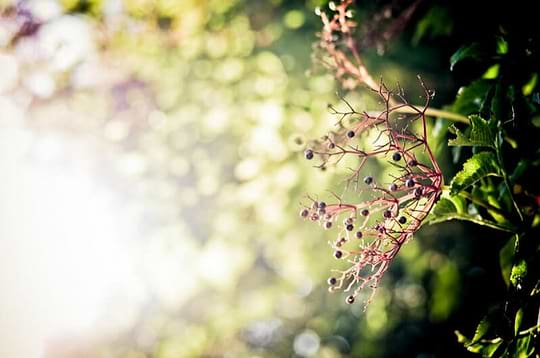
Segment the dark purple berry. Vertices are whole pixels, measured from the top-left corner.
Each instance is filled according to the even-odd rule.
[[[350,217],[344,220],[344,225],[346,226],[353,223],[353,219]]]
[[[420,197],[422,196],[423,192],[422,188],[419,187],[415,189],[414,192],[415,197],[419,198]]]
[[[398,220],[399,223],[401,224],[405,224],[407,220],[405,216],[400,216]]]
[[[312,160],[314,156],[313,150],[309,149],[307,149],[304,153],[305,158],[308,160]]]
[[[337,259],[339,259],[343,256],[343,252],[339,250],[336,250],[334,253],[334,257]]]
[[[364,183],[368,185],[370,185],[373,181],[373,177],[371,176],[366,176],[364,179]]]
[[[324,224],[325,229],[330,229],[332,226],[332,222],[328,221]]]
[[[346,230],[348,231],[352,231],[354,229],[354,225],[353,224],[349,224],[346,226]]]
[[[329,149],[333,149],[335,148],[335,144],[333,142],[329,142],[331,143],[328,143],[327,148]]]
[[[401,160],[401,154],[399,152],[395,152],[394,154],[393,152],[392,158],[394,161],[398,161]]]
[[[364,209],[361,211],[361,215],[363,216],[367,216],[369,215],[369,211],[368,209]]]
[[[329,277],[327,281],[328,285],[333,286],[337,283],[337,279],[334,277]]]
[[[355,297],[352,295],[348,296],[346,299],[346,303],[349,304],[353,304],[355,300]]]
[[[353,130],[349,130],[347,133],[347,137],[349,138],[353,138],[355,136],[355,132]]]
[[[360,239],[364,236],[363,235],[361,231],[357,231],[355,235],[356,237],[356,238]]]
[[[323,208],[319,208],[318,211],[319,215],[324,216],[326,214],[326,210]]]
[[[309,211],[308,209],[304,209],[300,211],[300,216],[304,218],[308,216],[309,215]]]
[[[326,203],[321,201],[321,202],[318,203],[318,208],[321,209],[325,209],[327,205]]]
[[[392,216],[392,212],[389,210],[385,210],[383,213],[384,218],[390,218]]]
[[[396,191],[398,189],[398,185],[396,183],[392,183],[391,185],[390,183],[389,190],[392,191]]]
[[[415,181],[411,178],[409,179],[407,179],[405,183],[407,187],[411,188],[412,187],[415,185]]]
[[[412,160],[409,160],[407,164],[410,166],[415,166],[419,163],[414,159],[410,159]]]

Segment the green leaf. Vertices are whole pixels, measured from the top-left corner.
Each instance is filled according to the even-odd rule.
[[[521,338],[517,340],[516,345],[516,353],[515,357],[523,358],[532,356],[534,354],[535,348],[535,340],[532,339],[532,335],[528,335],[526,336]]]
[[[537,73],[533,73],[531,76],[531,77],[528,82],[524,85],[522,87],[522,91],[523,95],[527,96],[531,95],[537,84],[538,80],[538,75]]]
[[[453,27],[453,23],[452,18],[445,7],[434,5],[417,24],[415,33],[412,39],[412,44],[417,45],[424,37],[434,38],[442,36],[447,36],[451,34]]]
[[[463,344],[465,346],[469,344],[470,342],[470,341],[466,336],[459,332],[460,331],[455,330],[454,333],[456,335],[458,342]]]
[[[451,214],[454,214],[458,212],[456,207],[454,203],[448,198],[441,198],[432,211],[432,215],[439,217]]]
[[[527,273],[527,262],[522,259],[513,265],[510,276],[510,282],[511,282],[513,286],[519,289],[521,288],[521,284],[524,280],[525,277]]]
[[[499,82],[495,87],[495,91],[493,99],[491,104],[491,108],[492,118],[494,117],[495,120],[501,122],[513,121],[515,116],[514,111],[515,93],[514,86],[505,86]]]
[[[492,194],[487,194],[486,193],[485,198],[488,204],[489,204],[493,207],[499,209],[499,210],[497,210],[487,209],[488,212],[495,221],[499,223],[508,223],[508,221],[501,211],[499,211],[501,209],[500,204],[500,202],[496,196]]]
[[[491,152],[481,152],[476,154],[475,154],[464,163],[462,170],[455,175],[451,183],[451,194],[454,195],[472,185],[482,178],[489,176],[500,176],[500,169],[495,154]]]
[[[502,224],[500,224],[484,219],[479,215],[471,215],[467,213],[460,212],[451,199],[442,197],[435,206],[426,221],[427,224],[433,224],[453,220],[460,220],[472,222],[479,225],[486,226],[491,228],[508,232],[513,232],[515,228]]]
[[[516,166],[514,170],[510,176],[509,175],[509,179],[511,183],[515,183],[518,179],[522,177],[525,172],[529,169],[531,162],[526,159],[521,159]]]
[[[457,211],[457,213],[466,213],[468,212],[468,208],[466,199],[460,196],[450,196],[449,199],[451,200],[455,207]]]
[[[452,71],[455,65],[459,62],[465,59],[470,59],[477,60],[483,56],[484,52],[481,47],[479,43],[473,43],[471,44],[460,48],[451,56],[450,61],[450,70]]]
[[[478,113],[481,109],[484,101],[485,101],[487,94],[490,89],[492,85],[490,81],[482,80],[478,80],[471,83],[465,87],[461,87],[459,91],[455,101],[452,107],[452,111],[465,114]]]
[[[448,260],[443,263],[434,274],[432,281],[432,296],[429,311],[429,315],[432,322],[438,322],[446,320],[450,316],[457,306],[459,302],[460,280],[460,276],[458,268],[454,262]]]
[[[499,256],[499,260],[501,271],[502,276],[508,288],[510,285],[510,276],[512,268],[512,263],[514,259],[515,250],[516,242],[516,236],[514,235],[504,246],[500,251]]]
[[[475,334],[470,344],[476,343],[477,342],[484,337],[491,326],[491,324],[490,320],[486,317],[481,320],[476,329]]]
[[[453,125],[450,129],[451,132],[456,135],[456,139],[450,139],[448,143],[449,146],[478,146],[489,147],[495,149],[496,123],[492,122],[489,122],[477,115],[469,115],[470,125],[470,130],[468,135],[463,133]]]
[[[490,66],[482,76],[483,79],[495,79],[499,76],[499,72],[500,66],[499,64],[495,64],[495,65]]]
[[[493,342],[488,343],[484,345],[480,352],[481,353],[483,357],[492,357],[499,347],[503,342],[503,340],[502,339],[498,339]]]
[[[515,317],[514,328],[514,335],[517,336],[522,323],[524,311],[523,308],[520,308],[517,312]]]
[[[467,350],[474,353],[479,353],[484,357],[492,357],[499,347],[503,342],[503,340],[501,339],[497,339],[493,342],[480,343],[476,343],[467,347]]]
[[[497,36],[496,41],[496,52],[501,55],[506,54],[508,51],[508,44],[506,40],[502,37],[501,36]]]

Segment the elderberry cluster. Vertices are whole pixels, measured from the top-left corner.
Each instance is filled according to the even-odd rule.
[[[325,168],[338,165],[345,156],[355,158],[357,163],[350,176],[346,178],[346,190],[353,190],[363,199],[356,202],[346,202],[339,196],[334,194],[334,200],[330,202],[315,200],[308,197],[311,202],[300,210],[300,217],[318,224],[325,229],[335,231],[335,239],[329,241],[335,259],[343,263],[327,281],[331,292],[342,290],[349,293],[345,300],[349,304],[354,303],[360,291],[365,288],[372,288],[372,293],[364,303],[369,303],[384,274],[400,249],[418,229],[439,197],[443,183],[442,175],[429,146],[425,134],[425,113],[407,102],[403,96],[394,94],[382,83],[378,94],[385,104],[385,110],[376,115],[358,112],[344,100],[349,110],[344,112],[331,107],[333,113],[340,116],[339,128],[317,140],[312,141],[303,154],[308,161],[318,161],[317,167]],[[388,177],[379,177],[370,172],[362,175],[368,161],[388,162],[394,170]],[[410,116],[393,116],[396,107],[390,103],[395,96],[402,102],[401,107],[408,106],[414,114]],[[368,140],[370,132],[377,132],[377,140]],[[426,89],[426,109],[432,93]]]

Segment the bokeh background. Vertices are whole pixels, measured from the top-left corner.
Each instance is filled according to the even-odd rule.
[[[297,214],[306,194],[324,196],[342,186],[339,170],[318,171],[302,158],[306,140],[326,133],[336,121],[327,111],[327,103],[339,104],[333,77],[312,65],[311,52],[321,22],[314,10],[322,1],[246,0],[63,0],[1,1],[0,29],[0,357],[9,357],[378,357],[424,357],[466,356],[452,332],[457,329],[470,334],[483,311],[476,311],[502,294],[504,282],[486,271],[498,272],[496,237],[477,234],[472,226],[454,223],[425,227],[401,252],[365,313],[361,304],[345,305],[344,295],[327,293],[326,278],[337,265],[327,244],[330,235],[313,224],[300,220]],[[439,38],[453,31],[451,17],[436,6],[430,16],[439,20],[408,28],[385,49],[368,50],[364,57],[374,77],[383,76],[387,82],[400,81],[414,99],[421,93],[414,77],[419,73],[437,93],[436,106],[450,102],[459,87],[449,75],[448,56],[456,49]],[[433,122],[434,142],[449,179],[455,171],[444,138],[446,122]],[[346,96],[360,110],[376,110],[377,103],[362,89]],[[366,20],[381,3],[366,3],[357,10]]]

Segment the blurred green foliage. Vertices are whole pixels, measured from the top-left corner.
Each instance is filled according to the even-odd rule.
[[[44,96],[35,93],[25,125],[38,133],[67,132],[80,141],[91,140],[98,144],[99,163],[112,185],[124,198],[143,241],[144,257],[156,254],[164,266],[148,269],[152,301],[137,313],[133,326],[96,344],[96,356],[159,357],[240,356],[399,357],[465,356],[465,352],[452,335],[454,329],[472,333],[488,304],[501,298],[505,288],[503,278],[492,274],[498,270],[498,252],[506,242],[497,234],[457,222],[424,227],[416,239],[404,247],[366,313],[360,305],[347,306],[341,297],[328,294],[325,281],[333,264],[324,231],[298,220],[296,213],[305,194],[341,189],[338,170],[318,171],[301,159],[305,141],[329,130],[336,120],[326,111],[328,103],[339,103],[333,78],[311,67],[311,45],[321,24],[313,11],[319,1],[211,1],[137,0],[121,1],[61,0],[62,13],[45,21],[42,29],[72,16],[89,27],[90,50],[71,64],[55,71],[46,65],[51,58],[29,59],[15,51],[26,39],[2,48],[0,52],[18,59],[21,79],[37,67],[54,80],[55,91]],[[425,6],[400,38],[394,40],[383,57],[372,50],[366,51],[367,65],[390,82],[400,81],[412,97],[420,93],[414,77],[420,72],[428,84],[437,90],[436,104],[451,104],[461,82],[451,76],[448,59],[456,40],[449,47],[435,42],[462,35],[460,25],[453,22],[453,6]],[[492,96],[509,96],[508,87],[492,87],[489,79],[477,79],[462,90],[452,109],[463,114],[483,111],[477,100],[490,91]],[[447,122],[437,121],[430,129],[441,133],[432,140],[448,173],[457,171],[445,147]],[[346,95],[358,110],[374,110],[377,105],[368,94],[361,91]],[[529,76],[513,87],[532,96],[536,89],[536,77]],[[477,52],[465,49],[453,57],[455,68]],[[511,268],[513,278],[518,280],[520,264]],[[151,274],[170,278],[153,282]],[[370,13],[358,7],[359,16],[369,17]],[[533,343],[517,341],[526,348]],[[85,77],[83,70],[93,68]]]

